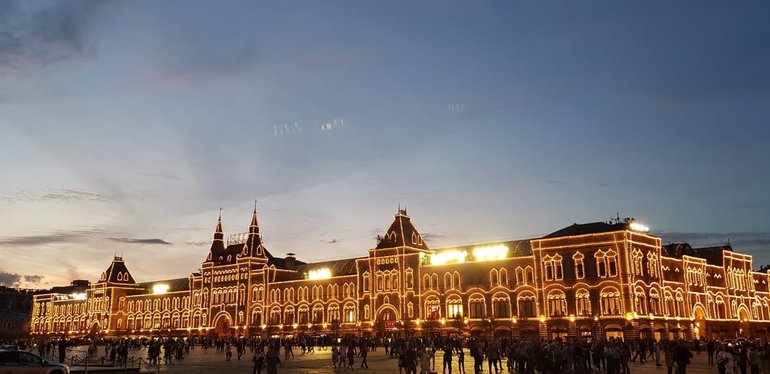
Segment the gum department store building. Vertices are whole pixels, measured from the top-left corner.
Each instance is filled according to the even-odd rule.
[[[185,278],[136,283],[121,257],[116,256],[97,282],[76,292],[35,295],[31,325],[32,335],[171,336],[231,336],[319,334],[361,335],[388,334],[484,334],[517,338],[592,337],[637,337],[676,338],[754,336],[766,333],[770,322],[768,282],[770,271],[754,272],[751,256],[734,252],[729,246],[694,248],[685,243],[665,245],[634,220],[575,224],[542,237],[528,240],[489,243],[433,250],[428,247],[404,210],[399,209],[390,227],[364,257],[304,264],[291,254],[284,258],[274,257],[263,245],[255,209],[248,232],[225,238],[220,217],[209,252],[199,271]]]

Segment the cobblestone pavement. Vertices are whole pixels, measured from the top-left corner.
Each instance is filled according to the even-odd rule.
[[[193,373],[197,374],[218,373],[236,374],[241,373],[251,373],[252,368],[251,355],[247,353],[239,361],[235,355],[229,363],[225,359],[225,354],[212,349],[205,351],[197,346],[186,358],[169,365],[161,364],[159,368],[143,366],[141,372],[182,373]],[[334,370],[331,361],[331,350],[317,350],[312,354],[306,354],[296,353],[293,359],[284,360],[282,351],[282,365],[277,371],[282,374],[309,373],[344,373],[352,371],[341,369]],[[397,359],[386,357],[381,347],[375,352],[370,352],[368,357],[369,369],[360,369],[361,358],[356,357],[353,372],[366,373],[398,373]],[[717,374],[716,368],[707,366],[707,356],[705,352],[699,355],[695,353],[691,364],[688,368],[688,374]],[[630,363],[631,371],[635,374],[668,374],[665,366],[656,367],[654,362],[648,362],[644,364]],[[466,349],[465,373],[473,373],[473,361]],[[442,353],[436,352],[436,372],[441,373]],[[453,358],[452,373],[457,374],[457,357]],[[485,360],[483,374],[490,374]],[[501,371],[500,374],[507,374],[507,371]],[[267,373],[263,368],[262,374]]]

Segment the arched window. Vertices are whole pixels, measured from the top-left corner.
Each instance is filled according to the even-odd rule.
[[[534,272],[532,267],[531,266],[527,266],[525,270],[526,279],[526,283],[529,284],[534,284]]]
[[[371,319],[370,318],[370,307],[369,305],[365,305],[364,308],[364,318],[367,320]]]
[[[410,268],[405,270],[405,285],[406,289],[412,289],[413,287],[414,281],[413,270]]]
[[[501,285],[506,285],[509,283],[508,280],[508,276],[507,271],[505,268],[501,268],[500,271],[500,281]]]
[[[592,312],[591,313],[590,296],[588,289],[580,289],[575,292],[576,306],[576,314],[579,316],[590,316]]]
[[[429,296],[425,301],[425,319],[433,320],[437,320],[441,317],[440,308],[440,302],[438,298],[434,296]]]
[[[676,292],[676,315],[682,317],[684,317],[686,312],[685,307],[684,299],[682,291],[679,288]]]
[[[286,325],[290,325],[294,323],[294,313],[295,311],[293,306],[289,306],[285,308],[284,313],[284,322],[282,322]]]
[[[600,250],[595,253],[595,255],[597,272],[597,276],[600,277],[606,277],[607,275],[607,270],[606,257],[604,253]]]
[[[347,303],[343,309],[344,313],[344,318],[345,322],[351,323],[355,323],[356,322],[356,318],[355,307],[353,303]]]
[[[640,315],[644,315],[648,313],[647,310],[646,296],[644,290],[640,287],[635,288],[635,311]],[[640,270],[641,272],[641,267]]]
[[[658,290],[654,288],[650,290],[649,295],[649,304],[650,312],[654,315],[661,315],[660,310],[661,312],[660,305],[660,296]]]
[[[485,300],[483,295],[479,294],[473,294],[468,298],[469,306],[469,318],[484,318],[486,315]]]
[[[524,269],[520,267],[517,267],[515,271],[516,277],[516,283],[520,285],[521,284],[523,284],[525,280],[524,275]]]
[[[317,304],[313,306],[313,323],[317,323],[316,324],[325,322],[324,321],[324,309],[322,305],[318,304]]]
[[[431,288],[434,289],[438,289],[438,284],[439,284],[438,280],[438,275],[435,273],[433,273],[431,279]]]
[[[498,293],[493,296],[492,300],[493,314],[495,318],[506,318],[510,317],[510,298],[507,294],[503,293]]]
[[[537,312],[536,307],[536,300],[535,295],[531,292],[527,291],[519,294],[517,301],[518,309],[518,313],[519,317],[523,318],[530,317],[535,317]]]
[[[370,275],[368,271],[363,273],[363,291],[365,292],[369,292],[370,288]]]
[[[601,290],[600,296],[602,315],[621,315],[623,309],[622,309],[620,293],[615,287],[606,287]]]
[[[447,298],[447,318],[455,318],[458,316],[463,317],[463,307],[462,300],[458,295],[453,295]]]
[[[444,289],[451,289],[452,287],[452,275],[448,272],[444,274]]]
[[[422,285],[424,289],[432,289],[431,284],[431,278],[429,274],[425,274],[423,277],[423,285]]]
[[[578,252],[577,252],[572,256],[575,266],[575,275],[576,279],[583,279],[585,276],[585,272],[584,257],[585,257],[582,253]]]
[[[459,272],[455,271],[453,275],[453,284],[456,289],[461,289],[460,275]]]
[[[491,270],[490,271],[490,288],[492,288],[496,287],[499,283],[499,278],[498,271],[497,269],[493,269]]]
[[[567,313],[566,297],[563,291],[558,290],[554,290],[549,293],[547,298],[549,315],[554,317],[565,316]]]

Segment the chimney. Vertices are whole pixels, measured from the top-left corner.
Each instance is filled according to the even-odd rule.
[[[287,253],[287,255],[285,258],[285,265],[287,269],[296,269],[296,263],[295,254],[293,253]]]

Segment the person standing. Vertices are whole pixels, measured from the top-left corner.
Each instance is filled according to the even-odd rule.
[[[686,374],[686,368],[690,363],[690,359],[694,355],[682,344],[676,344],[673,356],[674,361],[676,364],[676,369],[677,374]]]
[[[363,342],[360,346],[360,356],[362,357],[362,361],[360,367],[368,369],[367,357],[368,353],[368,343]]]
[[[262,368],[264,367],[265,355],[262,347],[260,346],[255,352],[255,353],[252,360],[254,364],[253,370],[252,374],[261,374]]]
[[[355,348],[354,344],[349,344],[347,348],[347,353],[348,363],[347,368],[351,369],[352,370],[353,369],[355,353]]]
[[[443,366],[442,373],[446,373],[448,367],[449,374],[453,373],[452,372],[452,352],[453,348],[451,344],[451,342],[447,342],[444,347],[443,350],[444,355],[443,356]]]
[[[713,366],[714,365],[715,345],[713,340],[708,340],[707,345],[708,364],[709,366]]]
[[[66,339],[64,335],[63,334],[61,338],[59,341],[58,345],[59,359],[59,363],[64,363],[66,356],[66,351],[67,343]]]
[[[265,357],[265,362],[267,370],[267,374],[277,374],[277,366],[281,364],[280,356],[276,349],[271,345]]]
[[[735,364],[733,355],[731,352],[729,347],[723,344],[721,348],[718,351],[715,358],[716,363],[719,374],[735,374]]]

